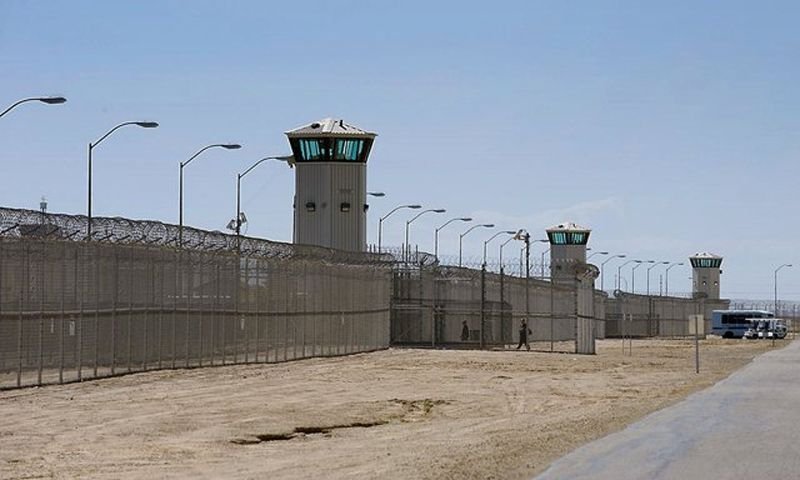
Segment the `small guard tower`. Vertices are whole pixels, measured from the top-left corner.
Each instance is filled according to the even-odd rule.
[[[711,253],[704,252],[693,255],[689,259],[693,269],[693,296],[697,298],[720,299],[720,281],[722,257]]]
[[[366,200],[367,162],[376,134],[348,124],[340,119],[326,118],[286,132],[293,153],[296,170],[295,178],[294,225],[293,240],[295,244],[306,244],[351,251],[366,251],[366,215],[368,207]]]
[[[575,282],[575,266],[586,263],[586,257],[587,245],[591,230],[571,222],[566,222],[551,227],[546,230],[550,245],[550,274],[553,282]]]

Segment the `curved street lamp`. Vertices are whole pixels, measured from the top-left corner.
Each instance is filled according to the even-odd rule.
[[[398,210],[407,208],[410,209],[420,209],[422,205],[416,204],[411,204],[409,205],[401,205],[396,207],[382,217],[379,218],[378,233],[378,253],[381,253],[382,249],[382,222]]]
[[[666,268],[665,273],[665,296],[669,296],[669,271],[673,268],[677,266],[682,266],[684,265],[683,261],[678,263],[673,263]]]
[[[212,148],[222,148],[228,150],[233,150],[240,149],[242,145],[236,144],[211,144],[202,148],[184,162],[180,162],[179,187],[179,247],[183,248],[183,207],[184,177],[184,168],[202,153]]]
[[[519,267],[520,277],[525,276],[524,272],[525,268],[523,266],[523,259],[526,255],[526,249],[530,248],[529,244],[538,243],[549,243],[549,239],[538,239],[534,240],[529,240],[528,244],[522,246],[520,250],[520,257],[519,261],[520,265]],[[530,271],[526,274],[529,275]]]
[[[617,258],[626,258],[626,254],[618,254],[620,255],[615,255],[602,262],[600,267],[601,287],[601,291],[604,291],[604,268],[605,264]]]
[[[64,97],[58,96],[52,96],[50,97],[34,97],[22,99],[16,102],[10,106],[0,113],[0,117],[2,117],[19,105],[27,102],[38,101],[47,104],[52,105],[65,103],[68,100]]]
[[[642,265],[646,263],[655,263],[655,261],[653,260],[637,260],[633,263],[637,263],[632,267],[632,275],[631,290],[634,295],[635,293],[635,270]]]
[[[654,268],[660,265],[667,265],[671,262],[665,261],[661,261],[659,262],[654,262],[654,264],[647,268],[646,272],[646,288],[647,296],[651,295],[650,294],[650,271]]]
[[[438,251],[439,235],[439,231],[445,227],[453,222],[457,221],[468,222],[472,221],[472,217],[456,217],[449,220],[442,225],[435,229],[435,248],[434,255],[438,260]]]
[[[777,281],[778,277],[777,275],[780,270],[785,267],[792,267],[792,264],[783,264],[774,270],[774,315],[777,319],[778,313],[778,290]],[[773,337],[774,340],[774,334]]]
[[[610,253],[607,251],[597,251],[599,252],[594,252],[587,257],[587,261],[596,255],[607,255]]]
[[[406,221],[405,230],[405,250],[406,254],[405,257],[407,262],[410,258],[410,247],[409,238],[410,224],[417,219],[423,215],[427,213],[445,213],[447,209],[427,209],[420,212],[409,220]]]
[[[291,163],[293,156],[291,155],[284,155],[282,156],[270,156],[262,158],[249,167],[244,172],[237,174],[237,209],[236,216],[234,220],[234,229],[237,237],[241,235],[241,225],[247,221],[242,214],[241,209],[241,182],[242,178],[259,165],[264,162],[269,160],[273,160]]]
[[[478,224],[473,226],[459,236],[459,259],[458,266],[462,268],[462,256],[463,238],[468,234],[474,230],[478,228],[493,228],[496,226],[493,224]]]
[[[549,247],[544,251],[542,252],[541,257],[541,264],[540,262],[541,268],[541,279],[544,280],[545,276],[545,255],[551,251],[551,247]],[[549,239],[548,242],[549,244]]]
[[[631,259],[618,266],[617,283],[617,289],[621,291],[621,270],[626,266],[631,263],[637,262],[641,262],[642,261],[638,260]]]
[[[487,256],[487,247],[490,242],[502,234],[506,234],[515,235],[518,231],[511,231],[505,230],[507,231],[501,231],[497,232],[491,237],[488,240],[484,241],[483,256],[483,261],[482,263],[484,267],[486,266]]]
[[[525,241],[526,237],[523,235],[528,235],[526,231],[521,229],[516,232],[514,232],[514,236],[509,238],[500,245],[499,250],[499,260],[501,273],[504,269],[503,262],[503,250],[504,246],[513,240],[521,240]],[[525,246],[523,244],[523,248],[527,245],[527,241]]]
[[[93,149],[97,146],[104,140],[117,130],[123,127],[131,125],[143,128],[156,128],[160,125],[156,122],[146,121],[127,121],[119,124],[114,127],[96,141],[88,143],[88,190],[87,213],[87,240],[91,242],[92,230],[92,189],[93,159]]]

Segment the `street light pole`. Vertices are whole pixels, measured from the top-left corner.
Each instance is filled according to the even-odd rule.
[[[639,262],[641,261],[631,259],[618,266],[617,283],[617,290],[621,290],[621,274],[622,268],[623,268],[629,264],[635,262]]]
[[[515,237],[511,237],[502,243],[501,244],[499,248],[499,260],[501,272],[504,270],[503,259],[503,247],[511,241],[517,239],[515,235]]]
[[[417,209],[421,208],[421,205],[415,204],[410,205],[401,205],[396,207],[384,216],[379,218],[378,235],[378,253],[381,253],[382,249],[382,222],[390,216],[397,211],[404,208],[413,209]]]
[[[439,227],[435,229],[435,244],[434,255],[438,261],[438,251],[439,235],[439,231],[451,223],[455,221],[469,222],[472,221],[472,217],[457,217],[449,220],[445,223]]]
[[[598,255],[607,255],[610,253],[607,251],[597,251],[599,252],[594,252],[588,256],[586,260],[587,260],[588,263],[589,258],[590,260],[593,256]]]
[[[777,283],[778,275],[777,275],[780,270],[785,267],[792,267],[792,264],[783,264],[774,270],[774,315],[776,319],[778,316],[778,288]],[[774,331],[773,333],[773,339],[774,337]]]
[[[263,162],[270,160],[274,160],[287,162],[291,162],[294,157],[290,155],[284,156],[270,156],[262,158],[249,167],[244,172],[237,174],[237,207],[236,216],[234,220],[236,237],[241,237],[241,226],[243,222],[241,208],[241,179]]]
[[[682,266],[685,264],[681,262],[679,263],[674,263],[668,266],[665,271],[665,296],[669,296],[669,271],[674,267],[678,266]]]
[[[518,233],[515,231],[500,231],[498,232],[497,232],[491,237],[488,240],[484,241],[483,256],[483,260],[482,264],[486,267],[487,257],[487,247],[490,242],[494,239],[500,235],[504,234],[510,234],[512,235]]]
[[[604,291],[604,268],[605,264],[617,258],[626,258],[626,254],[622,254],[618,255],[615,255],[609,258],[603,262],[602,261],[600,269],[601,283],[601,291]]]
[[[551,251],[551,248],[548,248],[548,249],[541,253],[541,279],[544,280],[545,276],[545,268],[544,264],[545,260],[545,255]]]
[[[650,294],[650,272],[651,270],[659,265],[669,264],[669,262],[667,261],[656,262],[654,261],[649,261],[646,263],[652,263],[654,264],[647,268],[646,273],[646,283],[647,287],[646,288],[647,296],[651,295]]]
[[[179,247],[183,248],[183,203],[184,181],[184,168],[202,153],[209,149],[218,147],[230,150],[240,149],[242,145],[236,144],[213,144],[204,147],[198,151],[186,161],[180,163],[179,177]]]
[[[459,236],[459,257],[458,266],[462,268],[462,256],[463,238],[468,234],[477,228],[494,228],[495,224],[478,224],[473,226]]]
[[[66,103],[67,99],[63,97],[58,96],[54,97],[37,97],[25,98],[18,101],[13,104],[0,113],[0,117],[2,117],[19,105],[27,102],[38,101],[47,104],[52,105],[57,104],[61,104]]]
[[[645,263],[650,263],[653,261],[645,261],[637,260],[633,263],[637,263],[632,267],[632,275],[631,290],[634,295],[636,293],[635,288],[635,270],[640,266]]]
[[[410,249],[409,236],[410,224],[418,218],[426,213],[444,213],[447,211],[444,209],[427,209],[422,211],[412,218],[406,221],[405,232],[405,247],[406,253],[405,258],[407,263],[410,258]]]
[[[530,244],[535,243],[549,243],[549,239],[540,239],[530,240],[530,237],[526,244],[521,248],[520,255],[520,267],[519,269],[521,278],[523,275],[523,255],[527,256],[526,272],[527,270],[526,278],[529,277],[530,269]]]
[[[88,143],[88,175],[87,228],[87,241],[91,241],[92,233],[92,194],[93,154],[93,149],[109,136],[117,130],[125,126],[132,125],[138,126],[142,128],[157,128],[159,124],[157,122],[141,121],[129,121],[118,124],[106,133],[96,141]],[[6,110],[7,111],[14,107],[13,106]]]

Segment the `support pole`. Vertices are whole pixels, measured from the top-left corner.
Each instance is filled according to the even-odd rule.
[[[486,291],[486,264],[483,262],[481,270],[481,294],[480,317],[480,349],[484,349],[484,337],[485,315]]]

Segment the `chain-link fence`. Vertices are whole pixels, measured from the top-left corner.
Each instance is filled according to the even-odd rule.
[[[515,348],[519,346],[523,319],[527,320],[527,339],[533,350],[574,352],[576,348],[578,309],[576,285],[562,285],[546,281],[523,278],[474,269],[442,266],[424,267],[403,265],[395,269],[392,300],[392,343],[397,345],[468,348]],[[593,321],[594,337],[602,338],[604,334],[604,294],[594,291],[593,298],[585,307]]]
[[[387,259],[377,255],[363,255],[247,239],[189,229],[184,249],[171,248],[175,239],[143,235],[131,241],[136,222],[99,219],[109,233],[91,241],[73,241],[81,235],[65,235],[82,217],[50,216],[35,212],[0,209],[0,388],[59,383],[153,369],[260,362],[277,362],[317,356],[341,355],[389,347],[389,301],[391,277]]]
[[[691,323],[694,315],[703,315],[705,319],[704,331],[708,334],[711,330],[711,311],[721,309],[727,309],[729,305],[728,300],[641,295],[616,291],[614,297],[606,301],[606,335],[613,337],[686,337],[693,336],[694,332]]]
[[[710,310],[727,307],[727,301],[635,295],[618,292],[611,298],[593,288],[594,276],[556,282],[522,276],[523,270],[442,266],[434,255],[417,251],[349,252],[279,243],[153,222],[110,218],[94,218],[90,236],[86,218],[0,208],[0,388],[66,382],[152,369],[277,361],[369,351],[393,345],[471,348],[522,348],[526,336],[533,350],[593,353],[595,337],[691,336],[689,318],[700,313],[710,320]]]

